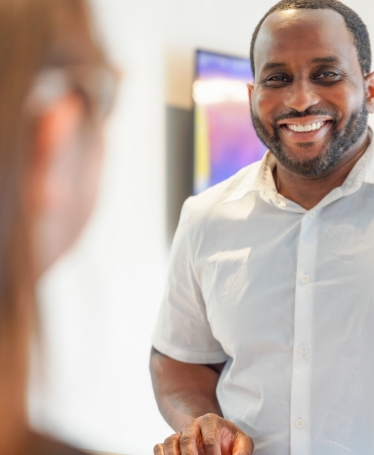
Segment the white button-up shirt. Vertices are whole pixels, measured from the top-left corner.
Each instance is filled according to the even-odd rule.
[[[269,152],[262,161],[244,169],[228,180],[186,201],[172,248],[170,271],[165,294],[153,338],[154,347],[163,353],[178,360],[191,363],[217,363],[227,361],[217,386],[217,394],[224,417],[232,421],[255,440],[255,455],[368,455],[374,453],[374,148],[371,144],[342,186],[333,190],[312,210],[308,211],[277,193],[272,174],[275,163]]]

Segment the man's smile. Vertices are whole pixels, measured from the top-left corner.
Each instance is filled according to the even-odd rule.
[[[286,127],[295,132],[307,132],[319,130],[322,126],[324,126],[326,122],[318,122],[316,123],[311,123],[304,125],[286,124]]]
[[[306,118],[295,118],[283,120],[277,124],[288,138],[297,142],[301,142],[305,141],[309,142],[317,139],[324,135],[329,129],[333,121],[332,117],[321,116],[315,117],[311,116]]]

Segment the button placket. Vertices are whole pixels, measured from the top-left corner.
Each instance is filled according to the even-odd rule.
[[[315,219],[317,215],[317,214],[315,210],[312,210],[308,212],[308,215],[309,219]]]
[[[302,283],[305,284],[307,284],[310,280],[310,278],[308,274],[304,274],[300,276],[302,277],[300,278]]]
[[[300,429],[305,427],[305,423],[303,419],[298,419],[295,421],[295,425],[297,429],[298,428]]]
[[[291,425],[290,429],[291,435],[291,455],[310,455],[310,434],[309,430],[311,390],[311,362],[313,353],[312,338],[313,316],[313,285],[316,260],[316,244],[318,237],[316,215],[308,211],[303,217],[301,224],[298,249],[296,283],[295,299],[293,371],[291,386]]]

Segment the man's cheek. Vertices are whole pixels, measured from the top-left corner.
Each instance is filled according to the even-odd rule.
[[[252,101],[254,111],[260,116],[263,115],[265,116],[271,111],[272,107],[272,101],[268,95],[266,94],[261,94],[261,93]]]

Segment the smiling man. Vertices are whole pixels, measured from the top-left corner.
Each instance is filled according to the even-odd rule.
[[[244,169],[233,177],[185,203],[172,251],[169,279],[153,339],[151,370],[155,394],[160,410],[176,433],[155,447],[155,455],[305,455],[374,454],[374,279],[374,149],[371,132],[367,124],[369,112],[374,112],[374,75],[370,73],[371,53],[367,29],[357,14],[341,3],[333,0],[284,0],[275,5],[261,21],[254,33],[251,48],[251,62],[255,80],[248,86],[252,119],[258,135],[270,149],[262,161]]]

